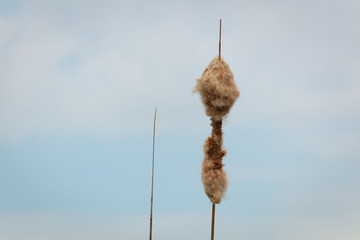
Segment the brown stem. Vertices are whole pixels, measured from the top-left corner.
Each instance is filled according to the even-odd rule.
[[[212,203],[212,216],[211,231],[211,240],[214,240],[214,235],[215,219],[215,203]]]
[[[151,193],[151,201],[150,218],[150,227],[149,240],[153,239],[152,238],[152,228],[153,204],[153,193],[154,175],[154,159],[155,141],[155,130],[156,118],[156,114],[157,108],[155,108],[154,119],[153,136],[153,144],[152,161],[152,176]]]
[[[220,17],[220,22],[219,37],[219,61],[221,58],[221,28],[222,20]]]

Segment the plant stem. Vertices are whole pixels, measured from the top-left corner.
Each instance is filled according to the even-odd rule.
[[[215,203],[212,203],[212,216],[211,231],[211,240],[214,240],[214,235],[215,219]]]
[[[219,61],[221,58],[221,30],[222,20],[220,17],[220,22],[219,37]]]
[[[150,227],[149,240],[153,239],[152,238],[152,225],[153,203],[153,193],[154,175],[154,159],[155,141],[155,130],[156,118],[156,114],[157,108],[155,108],[154,119],[153,136],[153,144],[152,161],[152,175],[151,192],[151,201],[150,218]]]

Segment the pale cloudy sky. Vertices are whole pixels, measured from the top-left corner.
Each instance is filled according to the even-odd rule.
[[[196,80],[217,52],[219,17],[223,18],[222,55],[231,67],[241,94],[225,123],[225,148],[229,151],[224,160],[230,181],[227,197],[217,208],[216,239],[279,240],[358,240],[360,216],[360,27],[360,2],[355,0],[343,1],[121,1],[20,1],[0,0],[0,240],[87,239],[144,239],[148,238],[153,111],[158,107],[154,217],[154,239],[209,239],[211,204],[203,192],[200,177],[200,166],[202,159],[202,145],[211,130],[198,96],[191,93]]]

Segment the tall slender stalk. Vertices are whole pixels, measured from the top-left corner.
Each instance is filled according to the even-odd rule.
[[[215,216],[215,204],[219,204],[225,193],[226,192],[228,183],[226,173],[223,168],[222,160],[226,153],[226,151],[223,147],[223,140],[222,123],[223,117],[229,113],[231,108],[240,94],[233,77],[233,75],[228,65],[221,56],[221,28],[222,21],[220,18],[219,45],[219,56],[214,58],[203,72],[201,78],[197,79],[197,82],[194,88],[194,92],[198,92],[205,107],[206,115],[210,117],[211,121],[212,131],[211,135],[206,140],[204,146],[204,157],[202,165],[202,180],[206,194],[212,203],[211,240],[214,240]]]
[[[212,203],[212,216],[211,231],[211,240],[214,240],[214,236],[215,220],[215,203]]]
[[[152,175],[151,192],[151,199],[150,216],[150,227],[149,240],[153,239],[152,238],[152,229],[153,211],[153,194],[154,176],[154,165],[155,161],[154,161],[155,143],[155,132],[156,120],[156,116],[157,108],[155,108],[154,117],[153,135],[153,141],[152,158]]]
[[[220,22],[219,37],[219,61],[221,58],[221,30],[222,20],[220,17]]]
[[[211,240],[214,240],[215,221],[215,203],[212,203],[212,213],[211,230]],[[221,30],[222,20],[220,17],[219,37],[219,60],[221,60]],[[221,146],[220,147],[221,149]]]

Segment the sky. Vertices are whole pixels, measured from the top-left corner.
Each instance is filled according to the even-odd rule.
[[[355,0],[272,1],[162,1],[0,0],[0,240],[44,240],[147,239],[149,231],[153,116],[155,107],[158,111],[156,127],[153,240],[210,239],[211,204],[204,193],[200,177],[203,141],[211,134],[210,120],[205,114],[199,96],[191,93],[196,81],[218,51],[219,18],[222,18],[222,56],[229,64],[241,94],[224,123],[224,147],[228,151],[223,161],[230,181],[225,199],[216,207],[215,239],[280,240],[360,240],[360,28],[360,2]]]

